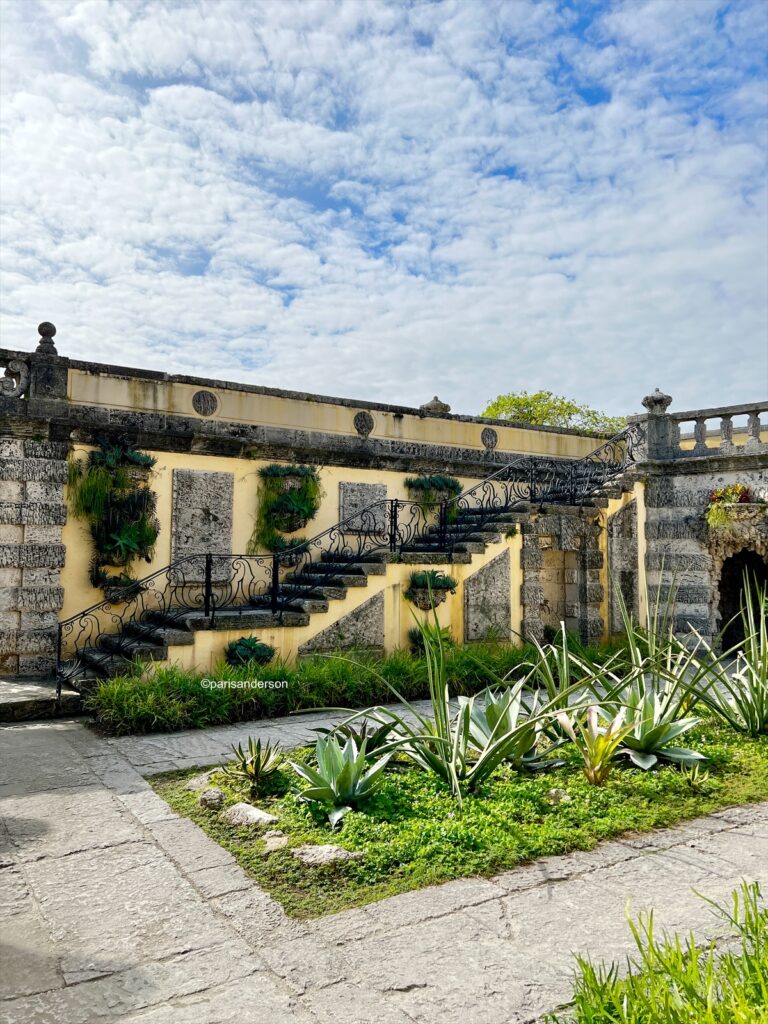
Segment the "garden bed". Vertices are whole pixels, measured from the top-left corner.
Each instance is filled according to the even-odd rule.
[[[380,788],[360,810],[345,817],[342,829],[332,830],[322,809],[298,800],[299,779],[287,766],[268,780],[264,794],[254,803],[278,817],[278,826],[288,837],[289,847],[264,855],[264,828],[225,825],[216,811],[204,809],[198,802],[199,793],[185,790],[187,779],[201,769],[155,777],[151,783],[176,812],[196,822],[211,838],[230,851],[252,878],[296,917],[314,917],[362,905],[403,892],[466,876],[489,876],[543,856],[590,849],[601,840],[667,826],[729,806],[768,799],[768,735],[750,739],[717,720],[706,720],[685,737],[707,757],[708,778],[694,786],[675,766],[667,765],[644,772],[619,761],[604,787],[590,786],[580,771],[581,761],[569,746],[562,753],[566,766],[534,777],[521,776],[503,764],[475,795],[465,795],[462,811],[437,777],[411,766],[385,772]],[[297,845],[332,843],[363,854],[359,859],[314,869],[299,862],[290,851]],[[218,775],[212,782],[225,793],[225,806],[248,799],[246,788]],[[309,751],[295,751],[293,760],[305,760]]]

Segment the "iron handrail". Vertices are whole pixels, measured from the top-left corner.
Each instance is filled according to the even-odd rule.
[[[641,424],[634,423],[585,457],[574,459],[522,454],[453,498],[433,503],[383,498],[361,508],[325,530],[286,551],[248,555],[209,552],[182,556],[124,589],[118,601],[107,598],[58,623],[56,674],[61,681],[64,640],[74,637],[75,671],[80,653],[90,644],[98,645],[105,634],[103,620],[117,628],[141,624],[150,613],[169,613],[173,608],[198,609],[211,621],[221,608],[267,603],[275,615],[290,599],[291,575],[281,578],[281,569],[292,568],[294,577],[327,559],[346,563],[381,550],[397,551],[436,535],[439,550],[449,550],[448,528],[460,509],[469,511],[474,501],[476,510],[491,517],[527,501],[566,500],[572,504],[627,468],[645,435]],[[460,532],[450,537],[450,551],[462,540]],[[597,475],[578,467],[603,466]],[[125,638],[123,651],[137,642]],[[471,532],[478,523],[467,523],[465,533]],[[108,633],[118,642],[123,633]],[[606,461],[603,455],[617,456]]]

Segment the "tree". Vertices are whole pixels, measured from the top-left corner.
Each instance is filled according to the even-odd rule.
[[[549,391],[540,391],[533,393],[522,391],[498,396],[494,401],[490,402],[481,415],[487,417],[534,425],[552,426],[587,432],[607,432],[613,434],[618,432],[626,426],[626,419],[622,417],[612,417]]]

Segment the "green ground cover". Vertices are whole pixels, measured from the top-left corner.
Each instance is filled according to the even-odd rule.
[[[332,830],[323,807],[299,799],[302,782],[287,765],[269,778],[256,805],[277,815],[291,845],[265,857],[263,830],[222,824],[218,812],[201,808],[197,793],[184,790],[186,780],[198,770],[159,776],[151,782],[177,813],[188,817],[236,857],[241,866],[294,917],[318,916],[369,903],[391,895],[465,876],[488,876],[542,856],[593,848],[597,842],[631,832],[663,827],[728,806],[768,799],[768,736],[749,737],[732,729],[720,719],[706,719],[686,735],[686,742],[706,756],[706,775],[697,781],[672,764],[661,764],[646,773],[619,758],[604,786],[589,785],[581,770],[583,762],[571,744],[556,752],[566,762],[561,768],[533,776],[522,775],[503,763],[475,793],[465,793],[461,809],[440,778],[406,763],[396,755],[373,796],[344,819],[342,829]],[[362,859],[320,868],[306,867],[290,854],[291,846],[331,843],[364,853]],[[227,805],[249,799],[247,787],[221,775],[212,781],[224,791]],[[294,760],[310,761],[310,750],[295,752]]]

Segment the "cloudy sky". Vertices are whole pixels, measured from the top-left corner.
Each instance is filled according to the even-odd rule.
[[[766,185],[768,4],[761,0],[446,0],[442,2],[358,0],[199,0],[193,3],[90,0],[0,0],[3,65],[1,345],[29,349],[41,318],[55,321],[62,355],[402,404],[421,404],[436,392],[459,413],[478,413],[499,391],[548,388],[615,413],[638,411],[641,396],[657,384],[674,396],[677,409],[750,400],[768,391],[768,225]]]

